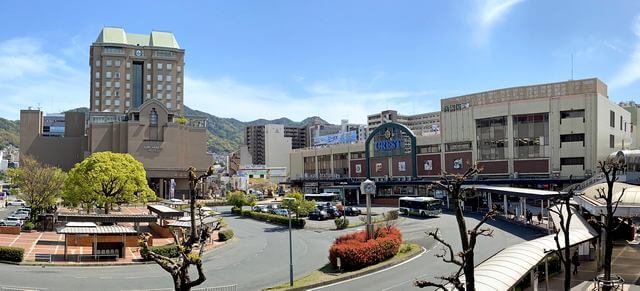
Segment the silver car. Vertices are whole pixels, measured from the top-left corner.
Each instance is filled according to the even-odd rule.
[[[23,224],[23,221],[14,217],[9,217],[2,221],[8,226],[20,226],[20,228]]]

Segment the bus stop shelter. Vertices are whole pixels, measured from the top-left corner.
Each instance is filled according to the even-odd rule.
[[[147,205],[147,209],[148,209],[150,214],[153,213],[160,219],[160,226],[165,226],[164,220],[167,219],[176,219],[184,216],[184,212],[167,206],[155,204],[156,205]]]
[[[110,226],[99,226],[94,223],[88,222],[70,222],[65,226],[57,229],[56,233],[65,235],[64,258],[66,261],[68,257],[68,246],[71,244],[75,246],[87,246],[89,243],[92,248],[91,256],[96,260],[102,257],[124,258],[126,255],[126,247],[137,242],[137,231],[130,227],[120,226],[116,225]]]

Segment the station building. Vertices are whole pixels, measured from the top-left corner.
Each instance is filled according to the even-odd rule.
[[[550,189],[554,189],[589,178],[595,174],[597,161],[605,159],[612,152],[631,148],[630,112],[608,99],[607,86],[598,78],[587,79],[501,89],[442,99],[438,134],[424,136],[416,134],[407,126],[396,122],[381,123],[374,128],[366,143],[352,144],[293,150],[290,155],[290,183],[305,192],[344,191],[346,198],[355,202],[359,183],[368,177],[378,182],[377,200],[409,195],[426,195],[428,185],[445,171],[453,174],[465,172],[475,162],[483,169],[476,183]]]
[[[206,117],[183,116],[182,82],[184,50],[180,48],[172,33],[166,32],[153,32],[148,35],[130,34],[119,28],[105,27],[90,48],[91,83],[90,108],[88,112],[67,112],[63,115],[44,116],[43,111],[30,109],[20,111],[20,152],[34,157],[42,163],[57,166],[66,171],[94,152],[107,151],[130,154],[144,165],[150,185],[159,197],[167,198],[182,197],[188,193],[188,180],[186,169],[191,166],[204,172],[211,164],[213,159],[207,154],[206,139]]]

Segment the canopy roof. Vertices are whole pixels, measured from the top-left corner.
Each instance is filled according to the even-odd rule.
[[[615,213],[616,216],[636,216],[640,215],[640,186],[619,182],[615,182],[613,189],[613,201],[621,200]],[[606,191],[607,187],[606,183],[598,183],[588,187],[581,191],[581,195],[574,198],[575,201],[587,210],[593,214],[606,213],[606,203],[604,199],[598,198],[598,189],[603,189]]]
[[[548,252],[552,250],[557,250],[557,246],[553,235],[548,235],[543,237],[511,246],[506,248],[487,260],[476,266],[475,270],[476,290],[508,290],[516,284],[547,256]],[[574,214],[571,219],[570,232],[570,245],[573,246],[592,239],[597,236],[597,232],[591,228],[587,222],[573,207],[571,210]],[[551,210],[550,213],[555,226],[559,229],[559,216]],[[562,213],[566,218],[567,212],[566,208],[557,206],[551,208]],[[560,238],[560,248],[564,249],[564,240]],[[562,230],[558,236],[563,237]],[[460,278],[464,281],[464,277]]]
[[[128,227],[115,225],[113,226],[109,226],[79,227],[67,226],[59,228],[55,231],[59,234],[136,234],[137,232],[134,228]]]
[[[137,215],[113,214],[84,214],[66,213],[62,213],[57,215],[58,221],[69,222],[87,222],[104,223],[139,222],[155,222],[157,219],[157,217],[153,215],[135,214]]]
[[[184,216],[184,212],[163,205],[159,205],[155,204],[157,205],[147,205],[147,209],[152,212],[156,214],[159,217],[165,218],[166,217],[180,217]]]
[[[478,191],[490,192],[497,194],[522,197],[537,199],[550,199],[560,194],[558,191],[553,191],[537,189],[526,188],[510,187],[494,186],[482,185],[463,185],[462,188],[474,188]]]

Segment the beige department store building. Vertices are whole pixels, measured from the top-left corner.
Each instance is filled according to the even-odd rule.
[[[614,151],[631,148],[631,134],[630,113],[608,99],[607,85],[597,78],[587,79],[500,89],[442,99],[440,115],[440,134],[428,136],[417,135],[416,161],[412,161],[409,156],[396,156],[370,159],[371,178],[378,181],[380,187],[379,196],[420,195],[422,183],[414,181],[430,181],[436,178],[444,171],[451,173],[462,173],[474,162],[484,168],[479,178],[485,183],[551,188],[568,184],[571,176],[573,182],[588,178],[596,173],[596,164]],[[308,192],[315,192],[341,185],[356,185],[366,177],[364,143],[317,148],[300,149],[291,151],[290,182]],[[417,177],[411,177],[411,167],[417,167]]]
[[[180,48],[172,33],[164,32],[153,32],[149,35],[130,34],[119,28],[103,28],[95,43],[90,47],[91,81],[90,112],[67,112],[62,119],[64,126],[63,133],[56,135],[47,134],[42,110],[20,110],[20,149],[22,153],[32,156],[44,163],[60,167],[66,171],[92,153],[104,151],[130,154],[144,165],[150,185],[161,198],[180,197],[188,193],[187,167],[193,166],[204,172],[212,163],[212,158],[207,154],[206,139],[206,118],[193,116],[183,116],[182,79],[184,50]]]

